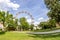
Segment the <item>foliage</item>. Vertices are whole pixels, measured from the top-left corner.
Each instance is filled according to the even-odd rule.
[[[20,23],[22,27],[23,30],[28,30],[29,29],[29,25],[26,19],[27,18],[22,17],[21,19],[20,17]]]
[[[47,22],[41,22],[38,26],[42,27],[42,29],[46,29],[50,28]]]
[[[7,11],[0,11],[0,22],[3,22],[3,26],[7,29],[5,30],[10,30],[10,28],[11,28],[15,30],[18,25],[17,26],[17,22],[18,20],[16,18],[14,22],[13,18],[13,15],[11,14]]]
[[[57,27],[56,26],[56,21],[53,19],[48,20],[49,22],[48,23],[51,28]]]
[[[58,23],[60,26],[60,0],[44,0],[47,7],[50,11],[49,10],[48,15],[51,19],[55,19],[56,23]]]
[[[56,27],[56,23],[54,19],[51,19],[46,22],[39,22],[41,23],[37,26],[42,27],[42,29],[51,29]]]
[[[34,24],[31,24],[30,27],[31,30],[33,30]]]
[[[13,15],[7,11],[0,11],[0,22],[3,22],[3,24],[5,28],[5,30],[17,30],[21,27],[23,30],[28,30],[29,28],[29,24],[26,19],[27,18],[22,17],[22,18],[19,19],[21,20],[15,19],[14,19]],[[18,22],[20,22],[20,24],[18,26]],[[20,27],[19,26],[20,25]]]

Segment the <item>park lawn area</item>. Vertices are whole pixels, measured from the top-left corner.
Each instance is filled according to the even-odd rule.
[[[26,32],[14,32],[10,31],[12,32],[7,32],[4,34],[0,34],[0,40],[60,40],[60,35],[52,36],[48,35],[50,36],[46,36],[40,35],[41,36],[38,35],[26,34]]]

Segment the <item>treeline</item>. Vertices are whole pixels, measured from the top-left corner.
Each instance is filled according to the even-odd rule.
[[[44,0],[47,8],[50,10],[47,14],[49,18],[50,19],[46,22],[42,22],[38,25],[44,29],[51,28],[51,29],[55,27],[56,28],[60,28],[60,0]]]
[[[33,25],[29,25],[29,24],[26,19],[27,18],[23,17],[19,19],[15,19],[13,16],[13,14],[12,14],[7,11],[0,11],[0,23],[3,23],[3,25],[5,28],[5,30],[10,31],[14,30],[12,31],[19,30],[20,31],[25,30],[29,30],[29,29],[33,30]]]

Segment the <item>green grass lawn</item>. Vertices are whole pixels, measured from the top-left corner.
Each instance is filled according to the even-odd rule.
[[[0,40],[60,40],[60,35],[52,36],[48,36],[38,35],[26,34],[26,32],[7,32],[4,34],[0,34]]]

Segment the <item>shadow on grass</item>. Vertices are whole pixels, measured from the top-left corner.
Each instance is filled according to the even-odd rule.
[[[0,31],[0,35],[2,35],[6,33],[2,31],[1,33]]]
[[[56,35],[49,35],[51,34],[45,35],[41,35],[37,34],[33,34],[28,36],[31,36],[29,37],[40,38],[53,38],[60,37],[60,34]]]

